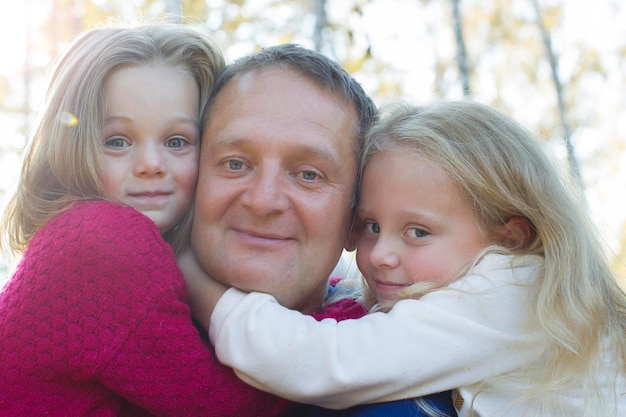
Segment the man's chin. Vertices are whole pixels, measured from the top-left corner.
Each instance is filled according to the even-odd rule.
[[[237,288],[245,292],[254,292],[263,293],[271,295],[282,305],[291,309],[299,309],[302,303],[303,294],[290,294],[285,291],[287,283],[275,283],[275,279],[271,286],[266,282],[256,282],[252,283],[248,281],[244,282],[233,279],[229,279],[228,282],[222,282],[226,285]]]

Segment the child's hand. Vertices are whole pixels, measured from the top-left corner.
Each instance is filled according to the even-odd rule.
[[[177,261],[187,283],[188,287],[188,303],[192,310],[192,314],[204,328],[208,330],[213,309],[221,297],[226,291],[228,287],[220,283],[207,275],[197,262],[191,248],[187,248],[181,254],[177,256]]]

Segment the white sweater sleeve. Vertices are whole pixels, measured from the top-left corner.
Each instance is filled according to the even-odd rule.
[[[488,255],[468,276],[454,283],[449,288],[430,293],[419,300],[402,300],[388,313],[374,313],[357,320],[335,321],[329,318],[321,322],[281,306],[269,295],[257,293],[246,294],[234,289],[229,290],[218,303],[211,318],[210,336],[220,361],[234,368],[241,379],[258,388],[298,402],[310,403],[332,408],[344,408],[361,403],[386,401],[415,397],[471,384],[517,369],[537,359],[545,349],[546,341],[532,319],[532,304],[533,284],[541,272],[541,257],[526,257],[517,261],[515,270],[510,269],[513,258],[500,255]]]

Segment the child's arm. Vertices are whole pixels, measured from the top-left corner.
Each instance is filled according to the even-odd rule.
[[[218,282],[207,275],[197,262],[192,250],[188,248],[181,253],[177,258],[178,264],[185,278],[188,288],[188,303],[192,310],[194,316],[204,328],[209,328],[210,320],[215,304],[226,291],[229,288]]]
[[[512,273],[510,267],[510,257],[486,257],[474,274],[455,284],[458,289],[432,292],[419,300],[402,300],[388,313],[374,313],[357,320],[349,320],[339,323],[328,320],[321,322],[282,307],[270,296],[258,293],[246,294],[232,288],[220,299],[212,315],[210,334],[220,360],[233,367],[241,378],[252,385],[296,401],[310,403],[332,408],[345,408],[356,404],[415,397],[468,385],[523,367],[536,360],[546,349],[546,340],[533,320],[531,287],[519,282],[532,282],[541,267],[541,259],[530,257]]]

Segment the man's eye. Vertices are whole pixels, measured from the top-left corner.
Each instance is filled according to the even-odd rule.
[[[314,171],[303,171],[302,174],[302,178],[305,180],[309,181],[313,181],[318,178],[318,174]]]
[[[187,142],[184,138],[180,137],[174,137],[169,139],[166,143],[166,147],[171,148],[180,148],[184,146]]]
[[[227,167],[232,170],[236,170],[235,171],[243,169],[243,164],[241,161],[237,160],[228,160],[227,163]]]
[[[427,231],[421,228],[412,228],[408,229],[407,234],[410,238],[422,238],[430,235],[431,234]]]
[[[106,147],[117,148],[121,148],[127,146],[128,146],[128,143],[124,138],[120,137],[112,137],[107,139],[106,139],[104,143]]]

